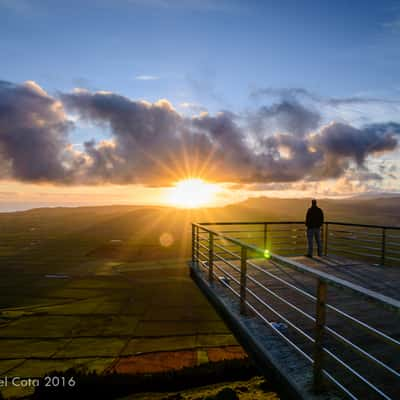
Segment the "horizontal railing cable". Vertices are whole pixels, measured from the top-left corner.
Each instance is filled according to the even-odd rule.
[[[316,341],[310,336],[294,324],[271,306],[269,305],[265,302],[254,292],[250,289],[247,289],[247,293],[251,294],[256,300],[275,315],[285,322],[303,336],[313,343]]]
[[[233,264],[226,260],[220,256],[216,254],[213,255],[215,256],[220,259],[220,260],[228,265],[232,268],[239,273],[240,273],[240,269]],[[217,264],[214,265],[217,266]]]
[[[326,326],[325,328],[326,332],[330,333],[332,335],[362,356],[374,363],[380,366],[397,377],[400,377],[400,373],[395,370],[381,361],[370,354],[363,349],[358,346],[347,339],[334,330]]]
[[[377,387],[360,374],[356,371],[349,365],[334,354],[329,350],[325,348],[324,347],[324,352],[334,359],[337,362],[347,370],[353,375],[355,376],[386,400],[392,400],[392,398],[388,396]]]
[[[222,272],[226,275],[233,281],[237,284],[240,285],[240,281],[235,278],[234,276],[229,273],[224,269],[221,267],[217,265],[215,265],[213,266]]]

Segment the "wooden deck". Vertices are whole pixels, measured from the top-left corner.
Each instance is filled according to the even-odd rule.
[[[400,301],[400,268],[371,265],[337,256],[324,256],[311,259],[306,257],[294,257],[290,259],[307,266]],[[275,294],[283,298],[313,317],[315,313],[315,302],[292,289],[280,280],[268,275],[264,271],[268,272],[312,295],[316,294],[316,280],[313,276],[272,261],[262,260],[250,260],[247,269],[248,277],[255,279]],[[298,327],[308,335],[314,338],[314,323],[248,278],[247,283],[248,292],[246,300],[269,321],[284,323],[281,327],[281,332],[307,354],[312,356],[313,344],[283,320],[285,318]],[[398,312],[385,308],[351,291],[328,285],[328,304],[377,329],[395,339],[400,341],[400,316]],[[398,348],[363,329],[357,324],[328,308],[326,326],[335,331],[395,370],[400,372],[400,354]],[[325,334],[324,346],[367,379],[394,399],[399,398],[400,388],[400,379],[393,376],[390,372],[378,367],[372,362],[342,343],[331,335]],[[383,398],[365,385],[360,379],[353,376],[327,353],[324,357],[324,368],[347,387],[360,399],[378,399]],[[224,273],[221,268],[239,280],[239,273],[221,261],[214,261],[215,280],[226,293],[235,298],[231,291],[222,284],[221,277]],[[255,294],[284,317],[280,318],[257,300]],[[239,292],[239,286],[230,278],[228,286]],[[254,269],[251,263],[261,267],[262,271]],[[249,310],[249,315],[255,317],[255,313]],[[288,345],[282,339],[282,347]],[[231,262],[238,266],[237,262]]]
[[[310,267],[312,267],[320,271],[328,273],[337,277],[356,284],[371,290],[378,292],[395,299],[400,300],[400,266],[394,267],[368,264],[358,261],[354,261],[338,256],[327,256],[310,258],[304,257],[292,257],[292,259]]]

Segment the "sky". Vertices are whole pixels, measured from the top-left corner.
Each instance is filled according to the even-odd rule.
[[[127,203],[164,204],[169,186],[188,177],[197,177],[220,184],[215,203],[223,204],[250,196],[344,196],[365,192],[398,192],[400,188],[400,5],[398,1],[329,1],[124,0],[70,1],[0,0],[0,210],[22,209],[36,206]]]

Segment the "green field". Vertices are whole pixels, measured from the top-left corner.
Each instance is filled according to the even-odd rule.
[[[237,345],[236,341],[189,277],[186,263],[181,260],[167,260],[158,262],[122,263],[99,261],[80,264],[80,273],[72,272],[65,278],[46,278],[46,274],[21,272],[10,277],[9,273],[2,272],[1,283],[8,282],[0,296],[3,306],[0,313],[0,375],[5,376],[39,377],[53,370],[65,370],[71,367],[86,368],[101,373],[109,369],[118,358],[147,353],[188,349],[200,349],[212,346]],[[24,394],[21,390],[10,388],[2,391],[5,396]]]

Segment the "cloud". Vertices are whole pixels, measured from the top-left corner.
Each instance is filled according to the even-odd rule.
[[[68,179],[67,172],[63,165],[64,157],[68,151],[67,132],[72,126],[66,119],[62,104],[57,100],[51,97],[39,86],[35,82],[29,81],[21,85],[15,85],[8,82],[0,81],[0,164],[6,168],[2,170],[2,175],[10,175],[16,179],[23,181],[64,181]]]
[[[75,90],[70,93],[59,93],[57,97],[49,96],[37,83],[29,81],[21,85],[0,81],[0,162],[1,178],[35,182],[51,182],[59,184],[99,184],[104,183],[133,184],[137,183],[153,186],[167,185],[186,176],[200,176],[207,179],[225,182],[256,184],[279,184],[305,181],[312,182],[345,176],[352,169],[358,171],[361,180],[379,179],[377,173],[368,170],[368,159],[397,150],[400,131],[400,124],[391,122],[355,127],[349,124],[336,122],[322,125],[320,113],[296,100],[284,100],[269,106],[263,105],[253,112],[236,114],[226,110],[213,115],[204,112],[192,117],[181,115],[168,100],[162,99],[154,103],[131,99],[116,93],[103,91]],[[110,139],[101,141],[91,140],[78,147],[71,144],[68,136],[74,125],[71,121],[72,115],[75,121],[84,120],[108,130],[111,134]],[[380,171],[380,175],[394,174],[392,171]]]
[[[378,169],[380,174],[385,175],[389,178],[392,179],[396,180],[400,178],[398,165],[390,161],[386,160],[383,160],[379,162]]]
[[[197,113],[207,112],[207,109],[203,106],[199,104],[195,103],[187,102],[183,102],[179,104],[179,107],[183,109],[188,110],[192,112]]]
[[[376,103],[383,104],[387,104],[400,105],[400,99],[388,99],[377,97],[356,95],[358,96],[338,97],[323,97],[304,88],[259,88],[254,90],[250,93],[250,97],[257,100],[267,96],[268,97],[277,97],[284,100],[293,102],[304,99],[320,104],[328,105],[334,107],[339,107],[345,105],[376,104]]]
[[[275,88],[269,87],[267,88],[258,88],[254,90],[250,93],[250,97],[254,99],[259,99],[265,96],[278,97],[288,100],[293,100],[297,98],[302,96],[314,99],[319,99],[319,97],[314,95],[313,93],[306,89],[302,88]]]
[[[345,157],[349,157],[353,159],[360,165],[364,163],[366,156],[374,153],[392,151],[397,147],[398,141],[396,136],[400,134],[400,124],[393,124],[395,123],[367,125],[362,129],[358,129],[346,124],[338,123],[331,123],[323,128],[320,133],[313,140],[313,144],[319,149],[325,153],[338,158]]]
[[[67,109],[77,113],[82,119],[109,126],[113,135],[112,142],[103,142],[97,145],[94,141],[85,143],[85,154],[88,158],[83,160],[80,169],[86,171],[83,177],[90,181],[109,181],[122,183],[133,182],[152,182],[172,168],[171,163],[175,163],[174,156],[181,146],[181,141],[183,134],[183,121],[181,117],[167,100],[161,100],[155,103],[150,103],[143,101],[134,101],[114,93],[81,91],[68,94],[61,94],[61,98]]]
[[[273,130],[282,130],[300,136],[302,136],[318,127],[321,117],[319,113],[303,106],[303,105],[292,99],[293,100],[284,100],[271,106],[264,106],[260,107],[257,113],[252,116],[252,125],[254,130],[258,132],[266,129],[270,131]]]
[[[139,75],[134,78],[137,80],[148,81],[159,80],[160,78],[160,77],[152,75]]]
[[[271,101],[277,104],[285,102],[291,104],[299,104],[307,110],[317,112],[321,117],[318,124],[325,124],[331,121],[336,121],[353,125],[359,128],[369,123],[369,124],[383,121],[398,120],[398,116],[400,112],[400,99],[392,98],[384,98],[368,93],[358,94],[350,96],[340,97],[333,97],[321,96],[304,88],[298,87],[292,88],[262,88],[251,91],[250,98],[258,102],[262,101],[270,103]]]

